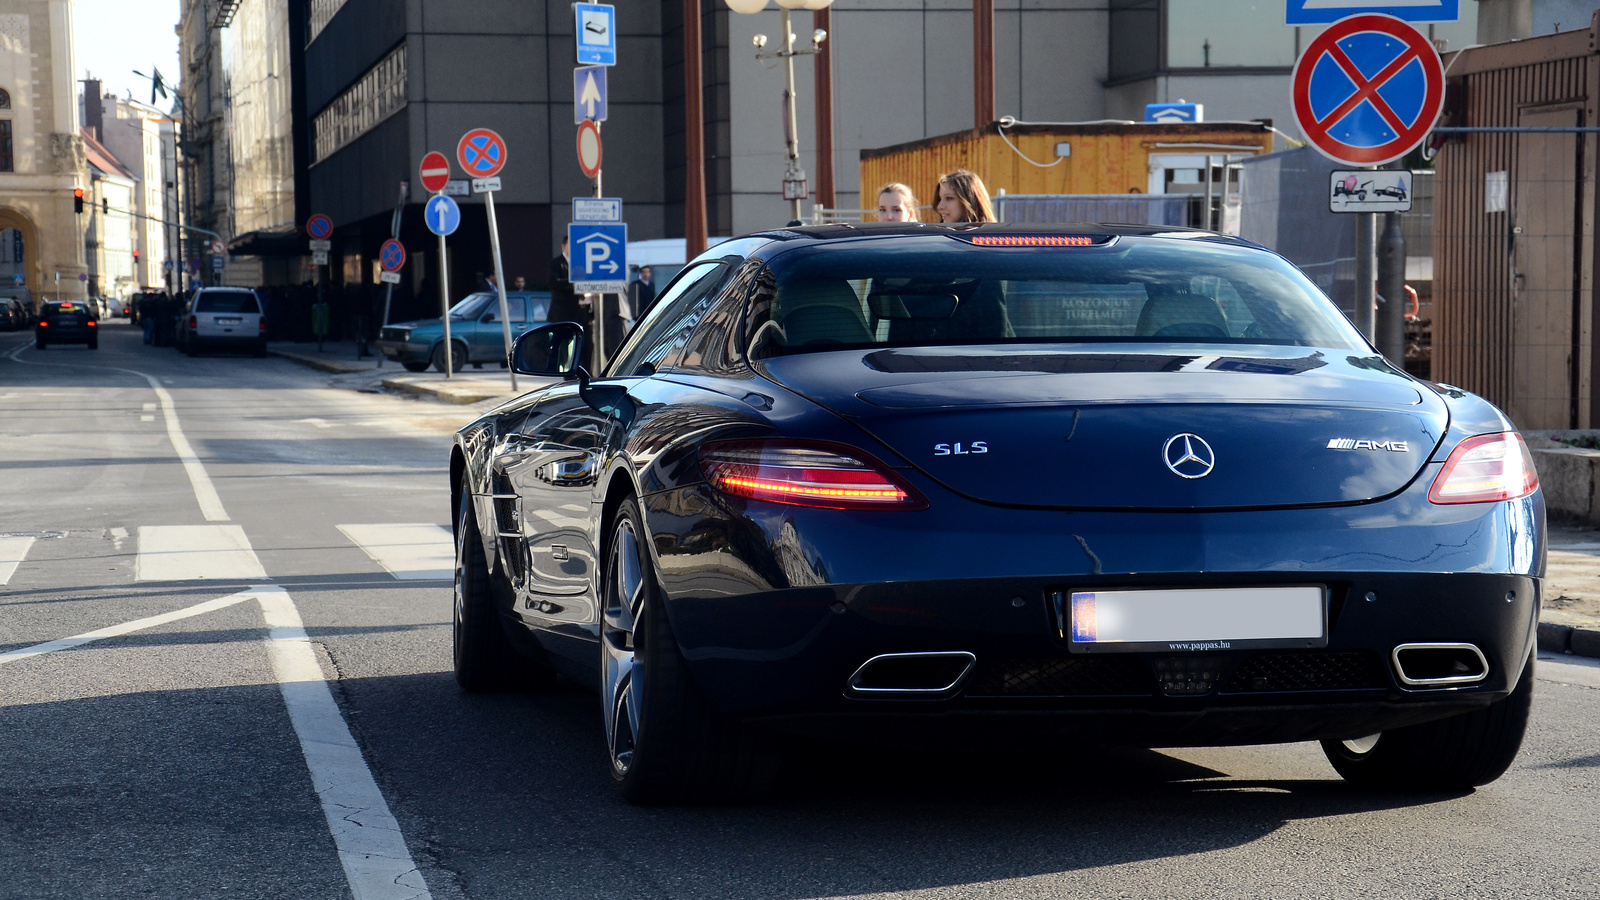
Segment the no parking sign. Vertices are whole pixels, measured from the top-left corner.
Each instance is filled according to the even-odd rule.
[[[1294,112],[1309,142],[1325,155],[1347,165],[1380,165],[1404,156],[1427,136],[1443,105],[1444,75],[1438,54],[1426,37],[1403,21],[1388,15],[1362,14],[1340,20],[1315,38],[1297,62],[1292,79]]]

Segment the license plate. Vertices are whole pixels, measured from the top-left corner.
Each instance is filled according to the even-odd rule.
[[[1260,648],[1301,648],[1327,646],[1326,590],[1321,586],[1288,586],[1073,592],[1066,597],[1069,649],[1073,652],[1174,652]]]
[[[238,317],[217,317],[215,320],[218,325],[236,325],[242,323],[242,318]]]

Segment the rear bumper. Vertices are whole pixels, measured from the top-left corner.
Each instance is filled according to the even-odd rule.
[[[1543,501],[1539,493],[1514,502],[1447,507],[1425,503],[1429,474],[1411,491],[1383,503],[1326,509],[1195,513],[1085,513],[1020,510],[942,503],[920,513],[848,513],[751,503],[737,507],[697,486],[644,497],[671,624],[697,684],[722,711],[790,730],[893,740],[923,730],[960,742],[1012,729],[1148,745],[1243,743],[1355,736],[1452,714],[1501,699],[1513,689],[1534,641],[1544,566]],[[1051,597],[1054,592],[1125,587],[1180,587],[1325,584],[1329,593],[1326,648],[1266,650],[1220,649],[1088,656],[1069,652]],[[863,696],[847,686],[853,673],[874,655],[966,650],[977,660],[955,689],[919,696]],[[1472,643],[1488,660],[1487,676],[1476,683],[1424,688],[1402,685],[1390,656],[1400,643]],[[1201,664],[1208,689],[1175,696],[1159,673]]]
[[[54,325],[44,328],[35,328],[35,332],[39,340],[49,343],[87,343],[97,340],[98,329],[86,326],[64,327]]]
[[[373,344],[383,356],[388,359],[401,362],[427,362],[431,358],[432,345],[425,343],[402,342],[387,340],[378,340]]]

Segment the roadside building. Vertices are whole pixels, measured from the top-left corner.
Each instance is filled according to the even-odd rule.
[[[91,187],[86,193],[86,208],[83,217],[89,294],[119,300],[125,299],[141,286],[136,277],[135,230],[132,212],[140,181],[95,136],[92,128],[84,127],[83,133]]]
[[[182,224],[208,232],[229,235],[232,173],[229,122],[229,88],[220,36],[239,6],[239,0],[183,0],[178,28],[180,60],[184,70],[177,89],[185,153],[181,173],[182,205],[172,208],[176,218],[181,209]],[[184,240],[174,242],[175,265],[185,270],[187,278],[211,283],[210,263],[205,253],[212,237],[202,232],[184,232]]]
[[[133,278],[141,286],[160,287],[170,291],[178,289],[176,275],[179,263],[174,257],[177,232],[175,217],[177,206],[175,123],[169,115],[130,99],[107,95],[104,99],[100,142],[138,179],[132,205],[134,248],[138,256]]]
[[[74,209],[74,190],[88,187],[84,146],[79,127],[75,85],[70,3],[65,0],[0,0],[0,293],[27,297],[36,304],[42,297],[84,298],[86,294],[85,248],[81,222]]]

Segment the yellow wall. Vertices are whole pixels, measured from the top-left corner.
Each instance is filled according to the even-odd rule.
[[[1194,153],[1228,153],[1220,147],[1249,147],[1262,154],[1272,151],[1272,133],[1250,125],[1142,125],[1094,126],[1079,129],[1020,126],[1005,133],[1017,150],[1009,147],[996,128],[943,136],[884,149],[863,151],[860,166],[863,205],[875,206],[877,186],[898,180],[913,188],[921,205],[932,205],[938,176],[958,168],[969,168],[982,178],[992,196],[1003,189],[1009,194],[1118,194],[1148,190],[1150,153],[1184,153],[1186,148],[1174,144],[1195,145]],[[1043,164],[1054,161],[1057,142],[1071,143],[1071,155],[1052,167],[1041,167],[1028,163],[1018,153]]]

